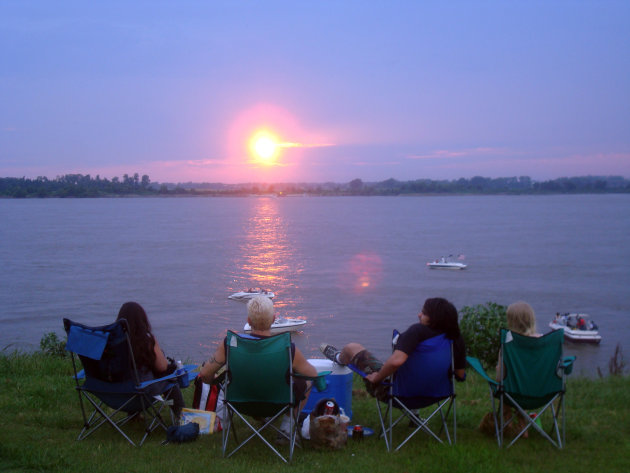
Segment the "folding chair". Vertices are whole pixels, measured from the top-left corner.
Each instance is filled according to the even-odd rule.
[[[82,440],[107,423],[133,445],[141,446],[150,433],[160,427],[166,431],[167,427],[160,412],[170,403],[166,399],[178,381],[178,377],[189,379],[188,371],[194,369],[195,365],[186,365],[184,374],[172,374],[168,376],[144,382],[140,381],[128,333],[126,319],[108,325],[97,327],[90,327],[64,319],[64,327],[68,337],[66,349],[71,352],[74,376],[83,418],[83,427],[77,439]],[[145,425],[143,436],[137,444],[123,428],[128,422],[141,413],[144,419]],[[81,372],[77,370],[77,355],[83,368]],[[91,406],[94,410],[88,415],[86,408]]]
[[[497,381],[488,376],[477,358],[467,357],[468,363],[488,382],[492,404],[492,409],[498,445],[503,447],[506,428],[512,420],[503,418],[503,405],[513,407],[526,422],[523,428],[507,446],[512,446],[526,431],[532,427],[557,448],[562,448],[565,443],[565,412],[564,397],[566,386],[566,375],[571,374],[575,356],[564,357],[562,352],[564,335],[562,330],[553,331],[541,337],[527,337],[502,328],[500,334],[501,352],[499,362],[500,372],[504,373],[503,379]],[[548,433],[542,428],[543,414],[547,411],[551,412],[552,426]]]
[[[455,401],[453,347],[452,341],[443,334],[426,340],[419,344],[403,365],[395,372],[391,381],[387,383],[389,391],[385,399],[375,399],[381,426],[381,433],[385,440],[387,450],[391,451],[393,447],[393,428],[407,418],[414,430],[394,448],[396,452],[404,445],[419,431],[423,431],[439,442],[443,443],[441,436],[444,431],[446,441],[450,444],[456,442],[456,405]],[[432,430],[429,421],[438,414],[440,415],[440,429],[437,433]],[[451,439],[447,423],[451,408],[453,413],[453,438]],[[347,366],[365,379],[366,374],[353,365]],[[393,338],[393,346],[399,334],[394,329]],[[394,408],[400,411],[395,420],[393,414]],[[381,403],[387,404],[384,413]]]
[[[313,379],[318,389],[325,389],[325,373],[321,373],[317,378],[302,376],[292,372],[291,340],[290,333],[286,332],[267,338],[260,339],[251,336],[228,331],[226,342],[226,379],[224,385],[224,403],[227,413],[227,421],[223,431],[223,457],[230,457],[252,439],[257,437],[285,462],[291,462],[298,432],[296,412],[297,403],[294,398],[293,385],[294,377]],[[273,432],[288,440],[288,454],[282,455],[263,434],[265,430]],[[240,419],[252,433],[243,441],[239,443],[236,433],[235,419]],[[273,424],[283,414],[290,416],[290,431],[288,436]],[[227,454],[230,430],[237,445]],[[254,424],[261,424],[258,428]]]

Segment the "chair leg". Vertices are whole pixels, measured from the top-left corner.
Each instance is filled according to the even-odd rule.
[[[282,410],[272,417],[266,420],[262,427],[257,428],[248,421],[246,417],[228,403],[226,405],[228,411],[229,423],[224,431],[223,444],[223,456],[227,458],[231,457],[253,438],[257,437],[279,457],[287,464],[292,460],[296,432],[295,431],[296,424],[295,419],[291,413],[292,421],[290,424],[289,447],[288,459],[284,456],[263,436],[261,432],[268,427],[272,428],[279,431],[273,424],[287,409]],[[236,430],[234,424],[234,413],[253,433],[235,447],[230,453],[226,455],[229,436],[228,430],[233,430],[236,439]]]
[[[525,420],[525,426],[509,444],[507,448],[511,447],[531,426],[553,445],[558,448],[562,448],[562,445],[560,441],[560,434],[558,428],[556,413],[553,406],[553,403],[557,397],[555,397],[548,402],[539,410],[538,415],[542,415],[549,407],[551,407],[553,422],[553,430],[555,430],[558,441],[556,441],[552,438],[539,426],[535,422],[526,411],[523,410],[510,396],[506,394],[512,405],[514,405],[517,411]]]

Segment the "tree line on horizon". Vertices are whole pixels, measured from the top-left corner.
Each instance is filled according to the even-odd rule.
[[[392,179],[368,183],[358,178],[346,183],[253,183],[233,184],[211,183],[152,183],[149,176],[136,173],[132,176],[126,174],[121,178],[115,177],[111,179],[79,174],[68,174],[51,179],[42,176],[34,179],[5,177],[0,179],[0,198],[48,198],[138,196],[222,196],[273,195],[281,196],[300,194],[330,196],[338,195],[363,196],[375,196],[415,194],[520,194],[596,193],[630,193],[630,181],[620,176],[598,176],[566,177],[544,181],[534,181],[528,176],[491,178],[477,176],[469,179],[442,180],[422,179],[403,181]]]

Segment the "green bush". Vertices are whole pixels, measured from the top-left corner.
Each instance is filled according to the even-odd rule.
[[[461,309],[460,330],[465,341],[468,354],[479,359],[486,369],[496,366],[498,360],[499,340],[499,328],[507,326],[506,311],[506,306],[491,302],[488,302],[486,305],[466,306]]]
[[[64,357],[66,352],[65,347],[66,343],[65,340],[60,340],[58,336],[55,332],[49,332],[42,337],[40,341],[40,351],[49,356],[58,357]]]

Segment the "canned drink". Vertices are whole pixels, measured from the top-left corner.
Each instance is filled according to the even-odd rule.
[[[325,405],[325,409],[324,414],[327,415],[333,415],[334,413],[334,408],[335,406],[333,402],[331,401],[327,401]]]
[[[364,435],[363,427],[360,425],[355,425],[353,428],[352,438],[356,441],[359,441],[363,439]]]

